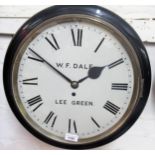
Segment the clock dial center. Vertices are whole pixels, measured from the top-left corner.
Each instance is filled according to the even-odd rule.
[[[71,82],[71,86],[73,89],[77,89],[79,87],[79,83],[75,81],[73,81]]]

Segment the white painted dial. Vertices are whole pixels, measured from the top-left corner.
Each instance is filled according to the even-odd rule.
[[[82,20],[78,21],[57,23],[57,24],[47,28],[36,35],[27,46],[19,60],[19,65],[17,73],[17,85],[19,97],[24,108],[27,114],[34,123],[48,133],[64,139],[66,134],[70,133],[78,136],[79,140],[94,137],[106,132],[119,122],[126,112],[130,104],[131,99],[133,95],[134,85],[134,76],[133,65],[126,49],[113,32],[107,29],[103,26]]]

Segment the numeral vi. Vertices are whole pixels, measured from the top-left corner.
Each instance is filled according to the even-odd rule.
[[[68,122],[68,133],[74,132],[77,133],[77,126],[75,120],[73,120],[69,119]]]

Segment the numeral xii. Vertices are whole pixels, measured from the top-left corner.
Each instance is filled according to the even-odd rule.
[[[71,29],[71,33],[74,47],[75,46],[82,46],[82,43],[83,31],[82,29],[77,29],[75,33],[75,30]]]

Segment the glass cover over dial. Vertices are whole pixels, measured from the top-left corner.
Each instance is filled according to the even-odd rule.
[[[84,17],[75,16],[74,18],[68,18],[68,17],[57,19],[53,22],[49,21],[35,29],[23,43],[19,49],[17,56],[16,54],[15,64],[13,70],[13,83],[15,87],[13,90],[20,110],[23,114],[26,120],[37,130],[46,136],[67,143],[73,141],[76,143],[82,143],[102,138],[106,136],[118,128],[128,115],[136,102],[136,97],[138,90],[138,82],[136,85],[136,73],[137,71],[134,65],[136,61],[130,45],[123,35],[110,25],[91,19],[87,19]]]

